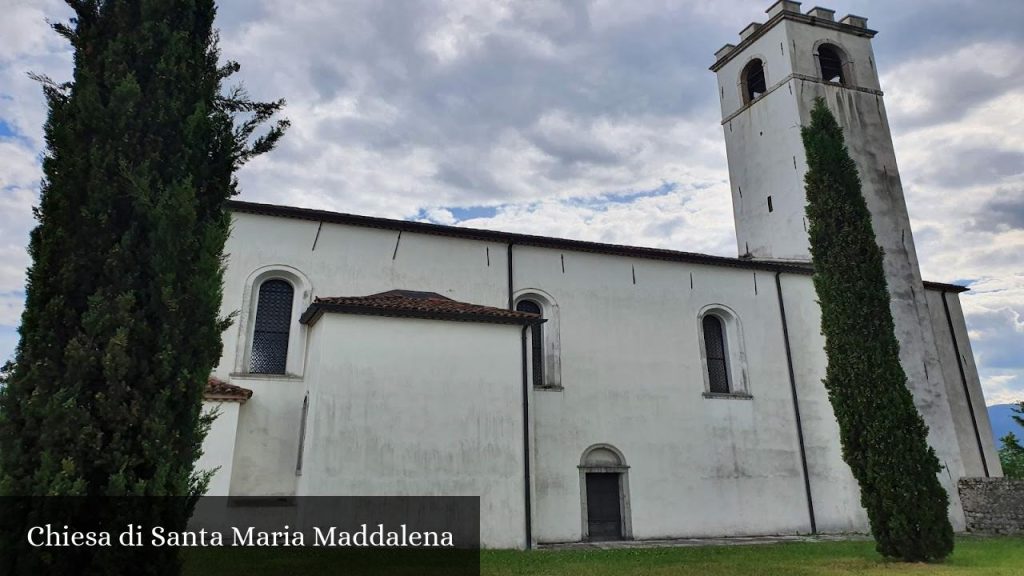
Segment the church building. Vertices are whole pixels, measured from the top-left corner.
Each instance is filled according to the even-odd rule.
[[[236,314],[207,392],[207,403],[220,409],[199,467],[217,470],[208,493],[236,497],[330,495],[479,495],[482,544],[493,548],[527,548],[537,544],[597,540],[861,532],[869,530],[856,482],[841,456],[838,427],[822,381],[827,362],[810,265],[803,180],[806,164],[800,133],[816,97],[823,97],[841,124],[859,171],[884,263],[903,368],[941,465],[940,481],[950,495],[949,517],[957,531],[966,526],[956,487],[959,478],[1002,475],[960,302],[961,287],[922,280],[875,61],[867,19],[818,7],[803,13],[798,2],[779,0],[768,9],[765,23],[751,23],[714,55],[738,247],[736,258],[437,225],[233,200],[222,314]]]

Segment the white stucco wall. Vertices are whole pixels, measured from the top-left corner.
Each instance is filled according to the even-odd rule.
[[[296,287],[296,299],[307,305],[315,296],[365,295],[397,288],[435,291],[468,302],[503,307],[507,305],[506,250],[504,244],[462,241],[445,237],[405,234],[399,242],[399,232],[324,224],[318,234],[319,222],[234,213],[232,233],[225,248],[228,263],[222,307],[223,314],[238,313],[237,321],[224,333],[224,353],[214,375],[250,389],[255,393],[246,406],[246,417],[240,422],[231,493],[239,495],[293,495],[295,491],[295,469],[302,401],[305,391],[304,367],[306,360],[307,328],[298,322],[298,313],[293,314],[289,354],[289,375],[248,375],[245,340],[251,332],[253,299],[251,283],[260,278],[274,277],[274,271],[281,271],[279,276],[290,281],[299,275],[304,283]],[[305,310],[305,305],[297,304],[296,310]]]
[[[196,465],[196,469],[200,471],[207,471],[216,470],[210,481],[206,494],[208,496],[228,496],[230,492],[230,485],[232,477],[237,428],[241,404],[237,402],[220,402],[204,401],[203,410],[206,415],[215,411],[219,414],[214,421],[203,443],[203,453]]]
[[[786,19],[778,22],[749,45],[740,50],[717,71],[724,133],[727,149],[738,252],[760,258],[784,260],[805,260],[809,258],[804,210],[803,177],[807,168],[799,127],[807,123],[814,96],[839,93],[863,99],[864,118],[881,116],[884,130],[871,127],[870,133],[861,135],[869,152],[880,146],[883,155],[891,151],[892,145],[884,115],[875,104],[879,85],[870,39],[859,35]],[[861,91],[822,85],[805,80],[820,77],[815,50],[822,41],[838,45],[847,55],[851,65],[847,69],[848,83]],[[752,59],[760,59],[764,66],[767,93],[750,104],[743,103],[741,74]],[[770,195],[773,209],[770,213],[767,200]],[[888,168],[894,171],[894,157]]]
[[[796,188],[801,189],[802,157],[794,160],[795,150],[802,148],[798,126],[800,121],[789,81],[779,87],[792,73],[786,26],[778,25],[768,31],[718,72],[719,89],[737,236],[738,254],[749,254],[760,258],[796,259],[806,252],[806,238],[794,237],[792,230],[803,230],[803,205],[784,191]],[[741,75],[744,69],[754,59],[762,60],[768,92],[751,105],[743,107]],[[772,196],[774,211],[769,214],[767,199]]]
[[[537,504],[537,538],[541,541],[577,541],[581,534],[580,481],[577,465],[584,450],[597,443],[610,444],[622,452],[628,464],[633,533],[636,538],[809,531],[792,404],[772,274],[758,273],[756,294],[754,271],[678,264],[522,247],[515,254],[517,288],[543,287],[560,305],[562,391],[534,391]],[[747,389],[753,399],[707,398],[699,349],[699,311],[713,303],[731,309],[742,323]],[[566,273],[559,265],[564,255]]]
[[[947,393],[964,468],[963,476],[1002,476],[1002,471],[978,374],[960,301],[956,294],[927,290],[927,300]],[[943,300],[950,314],[947,318]],[[950,322],[953,326],[953,334],[949,330]],[[957,349],[960,357],[958,366]]]
[[[488,547],[517,548],[525,546],[523,431],[520,326],[337,314],[326,313],[316,324],[317,336],[328,345],[308,365],[309,404],[302,470],[297,495],[422,496],[481,496],[481,541]]]
[[[785,305],[793,356],[794,372],[800,406],[813,501],[819,531],[826,533],[837,532],[862,532],[868,529],[868,519],[860,504],[859,487],[848,466],[843,462],[838,427],[827,393],[822,383],[826,372],[827,360],[824,354],[824,339],[820,329],[820,312],[813,284],[809,277],[786,274],[780,278]]]

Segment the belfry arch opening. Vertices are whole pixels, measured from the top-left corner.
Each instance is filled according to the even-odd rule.
[[[741,75],[741,82],[744,104],[748,104],[765,94],[767,90],[766,80],[763,61],[755,58],[748,63],[744,68]]]
[[[827,82],[843,84],[847,84],[846,59],[844,53],[837,46],[830,44],[823,44],[818,47],[817,54],[821,78]]]

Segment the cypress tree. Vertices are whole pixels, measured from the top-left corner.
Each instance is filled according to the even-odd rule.
[[[231,221],[224,204],[238,190],[234,172],[250,158],[273,148],[288,124],[283,119],[256,133],[284,104],[252,102],[240,88],[223,90],[223,82],[239,68],[236,63],[219,64],[213,0],[67,0],[76,15],[69,23],[52,26],[71,43],[74,53],[73,81],[60,84],[40,77],[49,108],[41,194],[29,247],[31,259],[16,359],[0,395],[0,496],[173,497],[157,519],[169,530],[183,530],[196,498],[205,490],[205,474],[192,472],[208,425],[200,409],[205,382],[221,355],[221,334],[230,320],[221,317],[222,254]],[[142,562],[120,552],[98,549],[41,557],[24,546],[25,530],[33,521],[116,521],[117,507],[108,503],[89,510],[40,511],[42,498],[29,505],[8,506],[0,539],[0,573],[33,573],[45,565],[49,574],[174,574],[178,567],[174,554],[160,561]]]
[[[900,361],[883,264],[883,251],[877,244],[856,166],[846,147],[842,130],[823,99],[817,98],[811,114],[811,124],[801,129],[809,169],[805,176],[810,245],[814,269],[813,279],[820,305],[828,365],[824,382],[839,426],[843,457],[860,485],[861,504],[866,508],[877,549],[882,555],[910,561],[940,560],[953,549],[953,532],[947,516],[948,496],[936,478],[941,468],[933,449],[927,443],[927,427],[914,405]]]

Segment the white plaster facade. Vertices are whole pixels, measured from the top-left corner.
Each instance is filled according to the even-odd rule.
[[[523,541],[523,421],[521,411],[521,327],[513,325],[449,322],[424,319],[326,314],[313,326],[307,374],[309,395],[302,462],[296,493],[302,495],[354,495],[481,496],[481,539],[492,547],[515,548]]]
[[[940,475],[953,500],[949,514],[957,530],[965,526],[954,486],[960,476],[1001,475],[956,287],[921,282],[866,30],[855,19],[841,25],[802,17],[795,2],[780,2],[769,9],[770,21],[733,49],[719,51],[719,78],[740,253],[754,258],[727,258],[594,244],[235,202],[222,312],[241,314],[224,336],[224,355],[214,375],[254,391],[250,400],[239,406],[232,450],[209,448],[205,463],[223,466],[215,480],[233,496],[358,495],[481,495],[483,545],[502,548],[581,540],[587,535],[587,471],[617,474],[623,537],[639,538],[866,531],[856,483],[842,459],[836,422],[822,383],[826,367],[818,306],[806,264],[799,127],[815,94],[824,94],[840,115],[860,168],[886,261],[903,360],[917,405],[930,428],[929,441],[946,467]],[[396,289],[434,292],[457,301],[508,309],[527,296],[544,308],[544,385],[533,386],[529,330],[513,325],[327,312],[315,322],[300,322],[300,315],[316,298],[370,295]],[[295,288],[285,374],[251,374],[249,360],[260,281],[284,278]],[[859,90],[815,82],[813,50],[822,38],[841,43],[852,59]],[[710,394],[709,357],[700,320],[709,312],[723,319],[730,394]],[[765,59],[768,93],[744,107],[737,78],[751,54]],[[772,213],[762,209],[768,194],[776,197]]]
[[[234,456],[235,440],[238,427],[238,417],[241,404],[236,402],[205,401],[204,406],[204,413],[216,415],[203,446],[203,453],[196,465],[196,469],[213,472],[206,492],[207,496],[229,496]]]

